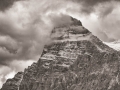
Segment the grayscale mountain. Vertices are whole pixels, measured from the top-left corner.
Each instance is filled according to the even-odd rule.
[[[107,45],[105,44],[88,30],[82,26],[82,23],[78,20],[71,18],[72,22],[71,24],[67,25],[63,25],[59,27],[56,27],[52,30],[51,35],[52,43],[49,43],[51,44],[45,46],[42,54],[40,58],[37,63],[34,63],[26,69],[25,69],[23,73],[21,72],[15,75],[16,76],[12,79],[8,79],[4,85],[3,86],[1,90],[120,90],[120,59],[119,52],[111,48]]]

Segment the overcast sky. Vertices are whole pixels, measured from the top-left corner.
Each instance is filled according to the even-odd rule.
[[[65,15],[69,15],[75,18],[80,20],[83,24],[83,26],[90,30],[93,34],[99,37],[102,41],[111,42],[115,40],[119,40],[120,38],[120,4],[119,0],[0,0],[0,85],[8,78],[13,77],[14,74],[19,71],[23,70],[34,61],[37,61],[39,58],[43,48],[46,43],[47,43],[51,30],[55,27],[62,23],[68,23],[70,18]]]

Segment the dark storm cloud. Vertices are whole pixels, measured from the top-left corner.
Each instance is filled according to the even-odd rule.
[[[13,2],[19,1],[21,0],[0,0],[0,10],[3,11],[11,7],[13,7],[11,6],[15,3]]]
[[[71,0],[71,1],[79,3],[81,3],[86,6],[91,6],[92,7],[99,4],[107,3],[113,1],[120,1],[118,0]]]

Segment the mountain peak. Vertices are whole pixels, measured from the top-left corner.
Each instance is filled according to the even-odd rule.
[[[86,29],[83,27],[80,21],[73,18],[71,18],[71,24],[69,24],[54,28],[51,34],[51,37],[53,41],[54,42],[50,45],[45,46],[45,47],[41,56],[37,63],[35,63],[30,66],[26,69],[25,70],[23,74],[22,73],[20,79],[16,79],[18,80],[17,82],[13,78],[10,82],[6,82],[1,90],[120,90],[120,62],[120,57],[118,54],[118,52],[106,45],[99,39]],[[20,83],[16,85],[16,83],[19,82],[21,82]]]
[[[71,18],[72,24],[70,25],[73,25],[78,26],[76,25],[82,26],[82,25],[81,21],[76,19],[72,17]]]
[[[72,17],[71,18],[71,23],[70,24],[62,25],[58,26],[60,27],[56,27],[52,30],[51,34],[51,38],[54,40],[68,40],[72,39],[77,40],[90,34],[91,32],[82,26],[82,23],[78,20]]]

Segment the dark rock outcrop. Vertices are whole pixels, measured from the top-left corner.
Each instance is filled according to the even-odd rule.
[[[22,80],[18,87],[19,89],[6,89],[8,84],[7,83],[9,80],[4,84],[2,89],[0,90],[120,90],[120,57],[118,54],[118,52],[111,48],[106,45],[90,32],[86,29],[80,23],[80,21],[73,20],[74,24],[62,27],[56,28],[52,31],[51,38],[53,39],[53,43],[45,47],[42,55],[38,62],[33,64],[25,70],[23,75]],[[14,87],[10,86],[10,88]],[[75,23],[77,22],[78,24]]]

